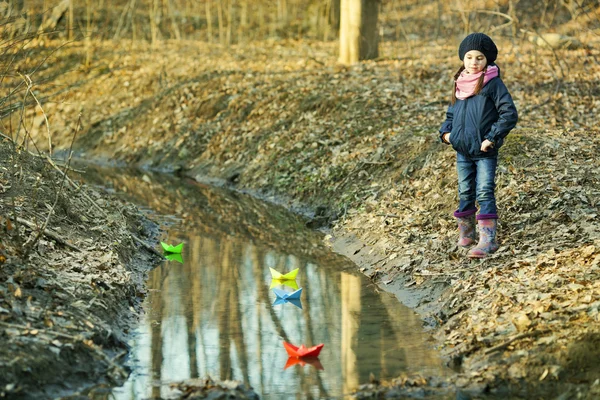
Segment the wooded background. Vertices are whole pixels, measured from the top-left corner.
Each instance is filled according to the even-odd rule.
[[[379,9],[377,32],[380,40],[408,40],[428,38],[432,39],[482,30],[495,35],[517,35],[522,30],[532,31],[545,30],[572,30],[558,33],[573,34],[576,29],[600,30],[600,2],[593,0],[440,0],[423,1],[413,0],[105,0],[11,0],[0,3],[0,12],[4,17],[3,31],[14,35],[44,31],[50,37],[58,36],[78,40],[88,37],[98,40],[132,39],[156,42],[162,40],[198,40],[229,45],[264,39],[300,39],[336,40],[339,35],[341,2],[361,4],[364,10],[375,7]],[[561,28],[568,21],[578,21],[576,26]]]

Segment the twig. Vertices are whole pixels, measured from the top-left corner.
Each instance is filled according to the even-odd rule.
[[[24,219],[20,217],[17,217],[17,221],[22,224],[27,226],[33,230],[38,230],[46,236],[53,239],[59,243],[68,247],[76,251],[81,252],[81,249],[69,243],[63,238],[57,234],[47,229],[42,230],[42,229],[32,222]]]
[[[82,188],[78,185],[68,177],[54,161],[47,155],[36,154],[29,151],[27,151],[31,156],[38,157],[44,157],[52,167],[60,173],[66,180],[70,184],[72,188],[79,191]],[[101,207],[86,193],[82,191],[82,195],[104,216],[106,217],[107,215]],[[10,141],[16,145],[16,144],[12,138],[0,133],[0,136]],[[64,167],[67,169],[73,169],[66,166]]]
[[[70,167],[70,162],[72,151],[72,147],[75,136],[74,136],[69,153],[69,162],[65,165],[65,172],[46,154],[45,157],[49,164],[63,176],[63,182],[65,181],[70,184],[72,188],[80,192],[86,200],[100,212],[105,218],[107,214],[88,194],[81,190],[81,187],[69,178],[66,172]],[[49,230],[44,229],[43,233],[47,236],[68,247],[74,250],[81,252],[81,250],[68,242],[57,234]],[[131,234],[132,238],[153,254],[154,254],[162,258],[165,257],[153,247],[135,235]],[[38,229],[38,226],[31,222],[18,217],[17,216],[17,221],[22,223],[33,229]],[[0,136],[14,143],[13,139],[1,133]],[[35,157],[39,157],[39,155],[26,151],[31,155]],[[79,128],[79,124],[80,118],[77,124]]]
[[[540,334],[547,332],[545,331],[541,331],[537,330],[532,332],[528,332],[517,335],[501,344],[488,349],[484,351],[484,354],[487,355],[497,351],[503,350],[504,349],[514,342],[528,337],[536,336]]]
[[[46,159],[52,167],[56,169],[58,172],[64,176],[67,182],[71,185],[73,189],[80,191],[81,187],[74,182],[58,167],[50,157],[46,156]],[[105,218],[107,216],[106,212],[86,193],[82,190],[81,193]]]
[[[8,76],[8,72],[12,66],[19,51],[23,50],[25,46],[29,44],[32,40],[40,36],[45,35],[49,35],[59,32],[57,31],[52,31],[50,32],[46,32],[42,34],[34,34],[29,41],[24,40],[24,43],[20,50],[14,52],[13,58],[6,65],[3,72],[0,75],[0,84],[2,84],[6,76]],[[74,43],[74,41],[68,41],[53,49],[28,75],[32,75],[36,73],[42,65],[44,65],[48,59],[63,47],[69,44]],[[0,99],[0,105],[2,104],[15,93],[19,91],[22,84],[23,83],[19,83],[4,99]],[[25,103],[21,104],[17,104],[14,108],[14,110],[19,109],[25,105]],[[8,114],[0,116],[2,118],[11,113],[12,113],[13,109],[8,109],[7,112]]]
[[[164,258],[164,255],[159,252],[153,247],[148,244],[141,239],[136,236],[132,234],[131,233],[132,238],[140,244],[149,251],[156,255],[157,255],[162,258]]]
[[[387,256],[384,257],[376,261],[371,263],[370,265],[372,266],[378,264],[378,263],[383,261],[387,259],[389,257]]]
[[[393,162],[394,161],[391,160],[387,161],[380,162],[372,161],[362,161],[363,164],[370,165],[385,165],[389,164]]]
[[[321,65],[322,66],[323,66],[326,64],[321,61],[316,59],[315,57],[309,56],[308,59],[313,61]]]
[[[86,171],[83,169],[79,169],[63,164],[58,164],[56,165],[60,168],[67,169],[65,170],[76,172],[80,174],[84,174]]]
[[[497,30],[499,30],[505,27],[509,26],[514,23],[514,18],[509,15],[501,12],[490,10],[476,9],[478,10],[471,10],[474,12],[479,13],[483,13],[497,15],[505,18],[509,21],[505,23],[490,29],[489,33],[491,33]]]
[[[391,214],[379,213],[375,215],[377,216],[381,216],[389,218],[400,218],[402,217],[395,214]]]
[[[479,9],[469,10],[461,10],[453,9],[450,11],[456,12],[460,12],[464,13],[468,12],[483,13],[498,15],[503,17],[507,19],[512,22],[513,18],[509,15],[501,12],[490,10]]]
[[[427,273],[413,272],[413,275],[426,277],[427,276],[443,276],[456,275],[456,271],[450,271],[452,272],[438,273]]]
[[[63,173],[63,178],[57,191],[54,202],[47,216],[45,221],[39,230],[36,236],[29,244],[25,250],[25,255],[27,255],[29,251],[41,237],[42,233],[45,233],[47,227],[49,223],[51,217],[54,213],[55,208],[62,193],[67,176],[66,172],[70,164],[72,156],[73,145],[79,129],[81,124],[81,112],[78,118],[78,120],[75,131],[72,138],[69,150],[68,157],[65,170]]]
[[[27,84],[26,90],[20,110],[21,111],[19,119],[19,126],[18,126],[14,142],[17,147],[18,145],[19,139],[20,127],[22,126],[26,133],[25,137],[23,141],[23,147],[25,147],[26,149],[25,142],[26,138],[27,140],[28,135],[27,128],[26,130],[24,119],[25,112],[26,106],[26,101],[31,89],[32,88],[28,85]]]
[[[51,157],[52,153],[52,146],[51,135],[49,127],[49,122],[46,114],[41,104],[35,95],[32,89],[31,91],[31,95],[39,107],[45,120],[48,139],[48,153]],[[33,83],[31,79],[28,75],[23,75],[19,73],[23,80],[28,79],[26,80],[28,87],[28,89],[33,87]]]
[[[546,43],[547,46],[552,52],[560,69],[562,77],[562,79],[566,78],[566,75],[564,70],[561,64],[561,59],[558,55],[555,49],[542,34],[540,34],[538,30],[534,28],[534,31],[538,38],[542,39],[542,41]],[[564,60],[563,60],[565,63],[567,67],[567,75],[570,71],[570,67],[568,63]],[[551,72],[555,75],[556,77],[556,75],[552,69]],[[559,80],[557,76],[556,78],[557,82]],[[529,33],[527,31],[523,30],[522,31]],[[536,43],[537,45],[537,41],[536,39]]]

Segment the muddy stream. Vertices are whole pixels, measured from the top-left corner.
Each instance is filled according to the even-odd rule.
[[[421,318],[391,295],[384,292],[358,271],[349,259],[333,252],[325,243],[323,234],[307,228],[305,220],[281,207],[263,202],[246,195],[165,175],[146,172],[88,168],[85,179],[90,184],[99,185],[133,203],[162,225],[161,241],[174,245],[184,243],[181,259],[166,260],[149,274],[143,314],[131,335],[130,376],[126,383],[112,392],[115,399],[122,400],[172,397],[175,393],[170,384],[193,378],[211,377],[218,380],[238,380],[253,388],[261,399],[343,398],[360,384],[376,379],[395,378],[404,372],[440,375],[447,373],[429,335],[423,331]],[[295,289],[294,284],[273,286],[270,268],[283,273],[299,268],[295,283],[302,290],[299,301],[273,305],[277,298],[273,287],[291,294]],[[283,344],[284,340],[297,346],[325,344],[318,358],[303,360],[289,359]]]

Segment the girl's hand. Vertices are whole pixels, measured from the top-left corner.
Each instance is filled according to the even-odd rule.
[[[486,152],[490,149],[494,147],[494,143],[486,139],[486,140],[483,141],[481,145],[481,150],[482,152]]]
[[[450,144],[449,137],[450,137],[450,133],[444,133],[442,137],[444,141],[448,144]]]

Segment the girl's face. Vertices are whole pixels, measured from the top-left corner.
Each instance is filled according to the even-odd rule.
[[[480,72],[484,69],[487,64],[487,59],[484,54],[477,50],[471,50],[465,54],[464,59],[464,65],[465,69],[468,74],[475,74]]]

